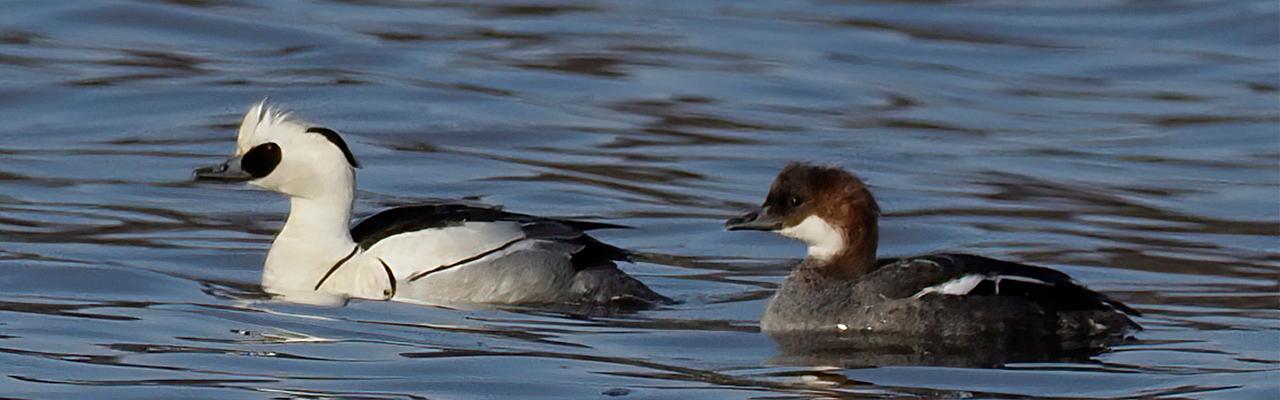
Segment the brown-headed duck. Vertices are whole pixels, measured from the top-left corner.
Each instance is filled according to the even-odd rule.
[[[762,331],[776,338],[818,333],[845,338],[860,333],[883,337],[941,340],[963,346],[978,338],[996,342],[1097,340],[1118,338],[1140,327],[1127,316],[1140,313],[1102,294],[1089,289],[1060,271],[968,254],[937,254],[877,260],[879,206],[872,194],[858,177],[840,168],[794,163],[780,171],[760,209],[726,221],[726,229],[772,231],[808,244],[808,256],[795,267],[770,302],[761,322]]]

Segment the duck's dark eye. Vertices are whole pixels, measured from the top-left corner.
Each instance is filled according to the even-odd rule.
[[[241,160],[241,169],[255,178],[261,178],[269,174],[274,170],[281,160],[282,156],[281,150],[277,144],[268,142],[255,147],[246,152]]]
[[[804,203],[804,199],[798,196],[792,196],[786,201],[788,201],[788,205],[791,207],[797,207],[803,204]]]

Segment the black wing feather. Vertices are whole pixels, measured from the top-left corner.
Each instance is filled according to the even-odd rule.
[[[418,205],[399,207],[385,210],[364,219],[351,229],[352,238],[365,250],[383,239],[397,234],[428,229],[458,226],[467,221],[498,221],[504,213],[500,209],[479,207],[457,204],[423,204]]]
[[[527,237],[578,245],[580,249],[572,254],[572,263],[580,269],[610,261],[630,261],[630,253],[623,249],[600,242],[583,232],[590,230],[627,228],[626,226],[594,222],[554,219],[504,211],[500,208],[456,203],[430,203],[394,208],[382,211],[361,221],[351,229],[352,237],[362,249],[368,249],[383,239],[400,233],[462,225],[466,222],[488,222],[507,221],[520,223]]]
[[[967,254],[937,254],[909,259],[891,259],[878,261],[876,266],[881,267],[902,261],[925,260],[938,264],[950,273],[939,277],[943,279],[926,286],[937,284],[969,274],[980,274],[990,276],[1008,276],[1029,278],[1046,283],[1042,284],[1007,279],[1000,282],[998,289],[993,281],[983,281],[967,295],[994,295],[1023,297],[1043,306],[1061,311],[1096,310],[1114,309],[1130,315],[1140,316],[1141,313],[1116,300],[1081,285],[1065,273],[1045,267],[1023,264]]]

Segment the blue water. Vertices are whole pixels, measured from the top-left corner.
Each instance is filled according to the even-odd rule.
[[[1280,398],[1280,3],[1272,1],[868,1],[431,2],[427,1],[8,1],[0,9],[0,398],[764,398],[859,397]],[[598,233],[599,238],[649,255],[624,269],[683,304],[629,315],[590,317],[535,310],[455,310],[374,301],[330,309],[265,301],[257,285],[265,251],[288,210],[283,197],[247,188],[192,184],[190,170],[228,155],[240,113],[263,96],[343,133],[361,162],[359,215],[417,199],[469,197],[525,213],[597,219],[636,228]],[[867,179],[883,207],[881,255],[963,251],[1052,266],[1145,312],[1137,339],[1081,362],[1019,363],[992,369],[880,364],[832,369],[818,361],[784,358],[756,325],[765,303],[803,247],[773,235],[722,231],[723,219],[759,202],[775,172],[792,159],[844,165]]]

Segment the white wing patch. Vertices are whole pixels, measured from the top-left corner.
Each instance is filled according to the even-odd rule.
[[[967,295],[983,281],[992,281],[994,284],[995,294],[999,294],[1000,286],[1001,282],[1006,280],[1023,282],[1035,284],[1049,285],[1049,283],[1041,280],[1025,276],[1011,275],[995,275],[969,274],[958,278],[935,285],[924,288],[912,296],[917,299],[931,293],[936,293],[944,295]]]
[[[1041,280],[1025,276],[1011,275],[995,275],[994,277],[990,277],[995,281],[995,293],[999,295],[1000,283],[1005,280],[1025,282],[1028,283],[1044,285],[1050,285],[1049,283]]]
[[[460,262],[481,254],[494,251],[526,237],[517,222],[466,222],[459,226],[427,229],[393,235],[379,241],[363,254],[385,261],[398,279],[405,279],[411,276]]]
[[[981,282],[987,279],[987,276],[974,274],[975,275],[968,275],[936,285],[927,287],[916,293],[912,298],[919,298],[930,293],[937,293],[945,295],[963,295],[967,294]]]

